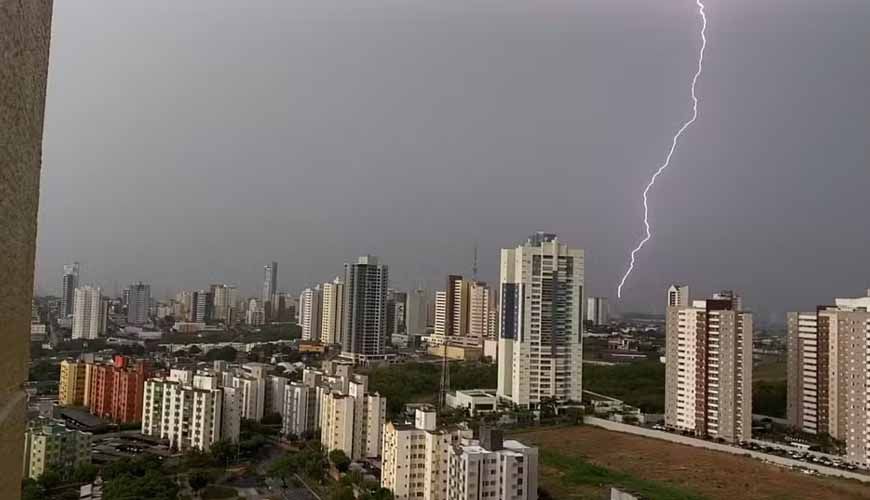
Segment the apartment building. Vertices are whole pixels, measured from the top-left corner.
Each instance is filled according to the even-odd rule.
[[[504,440],[500,431],[482,428],[480,440],[469,440],[449,447],[448,480],[447,500],[478,500],[484,498],[504,500],[536,500],[538,484],[538,450],[514,440]]]
[[[84,286],[74,290],[72,338],[77,339],[90,340],[99,338],[104,332],[105,320],[104,316],[105,312],[102,306],[102,300],[101,289],[97,287]]]
[[[459,443],[460,434],[454,431],[438,428],[435,410],[417,409],[414,424],[389,422],[384,426],[383,441],[381,486],[392,491],[396,500],[405,500],[421,498],[425,500],[447,500],[448,472],[449,451],[452,445]]]
[[[223,400],[224,391],[214,383],[205,382],[205,378],[196,385],[166,378],[146,380],[145,386],[142,419],[142,434],[168,440],[170,447],[180,450],[196,449],[207,452],[213,443],[221,439],[238,440],[238,435],[223,435],[222,417],[225,411]]]
[[[687,288],[674,286],[669,289],[666,322],[666,376],[665,425],[671,428],[691,432],[696,435],[720,438],[730,442],[748,441],[751,437],[752,413],[752,346],[753,326],[751,313],[743,311],[740,297],[728,290],[714,295],[711,299],[689,301]]]
[[[376,256],[361,256],[355,264],[346,264],[345,269],[342,332],[342,357],[350,360],[355,363],[383,360],[389,357],[386,351],[386,302],[389,278],[388,267],[380,263]]]
[[[68,428],[60,422],[40,419],[30,424],[25,434],[24,465],[24,473],[27,478],[37,479],[48,470],[60,471],[73,469],[82,464],[91,462],[91,434]]]
[[[501,254],[501,321],[498,349],[498,396],[521,407],[536,409],[542,400],[552,399],[561,402],[582,401],[582,345],[584,293],[584,252],[561,243],[555,234],[535,233],[523,244],[514,249],[502,249]]]
[[[91,414],[120,423],[138,422],[142,413],[142,402],[144,381],[150,376],[151,369],[146,361],[136,360],[123,356],[114,356],[112,364],[86,363],[85,370],[85,382],[86,386],[83,402],[89,409]]]
[[[321,419],[320,423],[321,435],[321,444],[328,453],[334,450],[342,450],[349,457],[353,456],[354,440],[354,418],[355,400],[351,396],[337,392],[329,392],[322,395],[320,404],[321,410]]]
[[[61,406],[81,406],[85,405],[85,394],[87,385],[86,372],[87,363],[65,360],[60,363],[60,372],[58,402]]]
[[[322,293],[319,285],[312,288],[307,288],[301,294],[299,299],[301,332],[302,340],[307,340],[320,341],[320,336],[322,332]]]
[[[870,362],[870,290],[865,298],[837,298],[834,305],[820,306],[813,312],[793,312],[788,314],[788,388],[787,411],[790,424],[812,434],[825,434],[846,443],[846,459],[852,463],[866,467],[870,465]]]
[[[325,344],[340,344],[341,340],[343,313],[344,283],[340,277],[336,277],[332,283],[324,283],[322,286],[322,305],[321,324],[320,341]]]

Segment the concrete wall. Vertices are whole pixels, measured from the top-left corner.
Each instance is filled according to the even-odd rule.
[[[25,398],[22,387],[28,376],[30,304],[32,297],[37,216],[42,149],[42,139],[52,7],[52,0],[0,0],[0,284],[0,338],[4,342],[0,354],[0,471],[0,498],[7,500],[19,499],[23,459]]]

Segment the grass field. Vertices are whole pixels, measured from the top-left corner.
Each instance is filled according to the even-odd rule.
[[[742,456],[728,454],[627,434],[613,432],[589,426],[573,427],[522,432],[511,436],[525,443],[537,445],[540,451],[540,486],[549,492],[552,498],[561,500],[600,499],[610,486],[617,486],[655,500],[724,500],[741,499],[774,500],[799,499],[870,499],[870,487],[854,481],[810,476]]]

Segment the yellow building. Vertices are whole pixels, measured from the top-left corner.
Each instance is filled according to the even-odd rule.
[[[59,385],[59,404],[63,406],[84,406],[87,381],[86,373],[88,364],[65,360],[61,362],[61,367]]]

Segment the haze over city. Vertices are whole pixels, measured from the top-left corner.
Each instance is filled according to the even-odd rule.
[[[498,248],[514,246],[535,230],[558,232],[562,240],[586,250],[588,291],[613,298],[629,251],[641,233],[639,193],[649,175],[661,161],[673,130],[689,114],[688,85],[698,47],[697,14],[685,1],[422,2],[374,1],[355,7],[336,1],[191,2],[90,0],[87,4],[59,2],[55,6],[47,104],[37,266],[37,292],[57,292],[63,264],[81,261],[83,282],[96,282],[111,292],[139,279],[149,281],[158,297],[219,280],[255,295],[262,283],[262,266],[273,260],[281,262],[281,288],[294,292],[341,272],[341,264],[367,252],[389,263],[396,287],[439,286],[447,272],[470,273],[474,244],[479,244],[481,278],[497,282]],[[866,133],[870,124],[870,70],[866,58],[870,6],[861,0],[715,1],[706,2],[710,17],[708,57],[699,88],[701,112],[651,196],[655,232],[626,288],[621,310],[662,311],[661,293],[670,282],[690,282],[698,292],[726,287],[740,290],[760,320],[782,320],[783,311],[811,307],[838,295],[862,293],[869,277],[860,272],[870,240],[862,219],[869,185]]]

